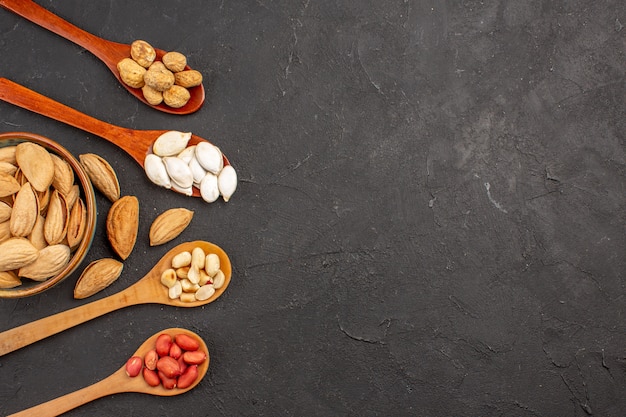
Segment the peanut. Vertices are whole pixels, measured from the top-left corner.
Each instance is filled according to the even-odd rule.
[[[197,365],[201,364],[205,361],[206,357],[205,353],[199,350],[195,350],[197,351],[186,351],[183,355],[183,359],[186,364],[191,365]]]
[[[156,350],[152,349],[145,355],[144,360],[144,364],[146,368],[154,371],[156,368],[156,364],[159,358],[157,353]]]
[[[164,333],[159,335],[155,343],[155,350],[160,357],[168,356],[169,352],[172,342],[172,337],[169,335]]]
[[[193,365],[186,368],[185,372],[180,375],[177,382],[177,387],[181,389],[187,388],[193,384],[197,378],[198,374],[197,365]]]
[[[169,356],[175,359],[178,359],[183,353],[181,348],[175,342],[170,346]]]
[[[136,377],[141,372],[143,364],[143,361],[141,357],[137,356],[130,357],[126,364],[125,369],[126,374],[130,377]]]
[[[156,371],[155,370],[151,370],[147,368],[143,368],[143,377],[146,382],[151,386],[154,387],[158,386],[161,382],[159,377]]]
[[[182,349],[188,351],[195,351],[200,348],[200,344],[197,340],[190,336],[182,333],[175,335],[174,339],[177,344]]]
[[[162,356],[157,362],[157,370],[163,373],[166,377],[170,378],[174,378],[180,376],[180,368],[177,360],[169,356]]]

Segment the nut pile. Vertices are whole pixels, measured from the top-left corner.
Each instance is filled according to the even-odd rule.
[[[224,159],[221,151],[217,146],[205,141],[200,141],[197,145],[187,146],[191,136],[190,132],[168,131],[159,136],[154,143],[152,149],[153,153],[147,155],[144,161],[144,168],[147,176],[154,184],[167,188],[172,188],[179,192],[190,196],[193,192],[193,187],[198,188],[201,196],[205,201],[210,203],[216,201],[221,195],[226,203],[235,192],[237,185],[237,173],[231,165],[224,165]]]
[[[154,348],[147,352],[144,357],[133,356],[127,360],[125,367],[126,374],[130,377],[136,377],[141,373],[147,384],[154,387],[161,385],[166,389],[185,389],[191,386],[198,377],[198,366],[207,361],[207,353],[200,349],[200,342],[193,337],[183,333],[172,335],[163,332],[157,337]]]
[[[190,302],[207,300],[214,295],[216,290],[221,289],[225,282],[225,275],[221,269],[220,260],[218,255],[214,253],[210,253],[206,254],[203,249],[199,247],[195,247],[191,252],[184,251],[174,256],[171,263],[170,268],[163,271],[160,278],[161,282],[168,290],[168,295],[170,299],[178,299],[184,302]]]
[[[202,75],[199,71],[190,69],[186,70],[187,61],[186,56],[176,51],[168,52],[163,56],[161,61],[156,61],[156,51],[147,41],[137,40],[131,44],[131,57],[122,59],[117,65],[122,81],[131,87],[141,89],[146,100],[152,105],[158,105],[164,103],[171,108],[181,108],[190,100],[189,88],[199,86],[202,82]]]
[[[37,281],[44,281],[61,272],[69,262],[73,253],[84,237],[87,217],[87,213],[79,185],[75,183],[74,172],[70,164],[62,158],[36,143],[27,141],[0,149],[0,288],[11,288],[21,285],[21,279],[26,278]]]

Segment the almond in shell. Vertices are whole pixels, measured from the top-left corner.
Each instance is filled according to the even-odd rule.
[[[37,281],[43,281],[61,272],[68,263],[71,257],[70,249],[67,245],[61,244],[54,244],[46,247],[39,251],[39,255],[35,261],[19,269],[18,276],[28,278]]]
[[[72,168],[68,162],[56,155],[52,154],[51,155],[54,165],[54,175],[53,179],[52,186],[65,196],[67,196],[71,191],[71,189],[74,184],[74,172]]]
[[[109,210],[106,221],[107,235],[110,243],[115,252],[124,260],[129,256],[136,242],[139,220],[139,205],[137,197],[133,196],[124,196],[114,202]]]
[[[37,197],[29,182],[26,182],[17,193],[11,214],[10,221],[10,229],[13,236],[20,237],[25,237],[29,235],[37,219],[39,212],[39,206]]]
[[[118,179],[115,172],[110,164],[103,158],[98,155],[91,153],[79,155],[80,161],[90,179],[94,186],[112,202],[117,201],[120,197],[120,187]]]
[[[38,217],[33,228],[31,232],[28,236],[28,240],[33,244],[33,246],[40,250],[48,246],[44,233],[45,219],[42,215],[38,215]]]
[[[67,232],[67,241],[69,246],[73,249],[77,247],[82,240],[85,232],[87,220],[87,212],[85,204],[82,199],[79,198],[70,211]]]
[[[22,142],[16,146],[15,157],[18,165],[23,174],[28,180],[36,191],[43,191],[51,185],[54,177],[55,169],[51,154],[42,146],[32,142]]]
[[[121,274],[123,267],[123,263],[111,258],[104,258],[92,262],[86,267],[77,282],[74,291],[74,298],[79,299],[83,299],[95,294],[112,284]]]
[[[51,195],[47,213],[45,218],[44,231],[44,236],[49,245],[54,245],[62,242],[66,236],[68,225],[68,218],[69,216],[67,204],[65,198],[58,190],[54,190]]]
[[[183,208],[174,208],[166,211],[159,215],[152,223],[149,234],[150,246],[160,245],[170,241],[180,235],[185,228],[189,225],[194,215],[193,211]]]
[[[11,234],[10,225],[10,221],[7,220],[7,221],[0,223],[0,242],[3,242],[14,236]]]
[[[33,262],[37,259],[39,252],[27,239],[20,237],[14,237],[0,243],[0,271],[8,271],[21,268]]]
[[[0,148],[0,161],[5,162],[12,163],[10,164],[16,165],[17,164],[16,157],[16,145],[12,145],[14,146],[8,146]]]
[[[0,288],[6,289],[11,288],[17,287],[17,286],[21,285],[21,279],[12,271],[2,271],[0,274]]]
[[[13,207],[8,204],[4,202],[0,201],[0,222],[3,222],[9,220],[11,215],[12,208]]]
[[[0,172],[0,197],[4,197],[9,196],[19,191],[21,186],[14,176],[9,174]]]

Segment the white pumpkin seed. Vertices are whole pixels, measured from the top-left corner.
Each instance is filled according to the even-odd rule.
[[[221,152],[219,148],[215,146],[208,142],[199,142],[196,146],[195,155],[200,165],[206,170],[212,173],[217,175],[221,170],[223,166],[223,157]]]
[[[193,175],[194,183],[200,183],[205,175],[207,171],[200,165],[197,159],[198,158],[192,157],[188,164],[191,170]]]
[[[187,147],[176,156],[181,159],[186,163],[189,164],[190,160],[194,157],[195,153],[196,145],[192,145],[192,146]]]
[[[174,190],[184,195],[189,196],[193,195],[193,188],[192,186],[184,188],[179,186],[176,182],[172,182],[171,187]]]
[[[210,172],[207,173],[200,183],[200,192],[201,196],[206,202],[211,203],[215,201],[219,198],[218,177]]]
[[[193,184],[193,175],[189,166],[180,159],[176,157],[164,157],[163,160],[166,169],[172,182],[174,182],[183,189],[191,187]]]
[[[218,179],[218,185],[219,191],[223,198],[225,202],[228,202],[231,197],[234,193],[237,187],[237,175],[235,169],[230,165],[228,165],[223,168],[219,174]]]
[[[157,155],[162,157],[169,156],[173,156],[179,154],[184,149],[185,149],[191,137],[191,132],[168,131],[159,136],[153,144],[153,152]]]
[[[164,187],[168,189],[171,188],[171,183],[170,178],[167,172],[165,165],[160,157],[154,154],[148,154],[144,161],[144,167],[146,174],[151,181],[155,184]]]

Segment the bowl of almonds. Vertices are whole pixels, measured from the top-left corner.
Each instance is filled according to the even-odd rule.
[[[60,283],[78,268],[89,250],[95,233],[96,219],[96,207],[94,191],[89,178],[76,158],[57,142],[36,134],[24,132],[0,133],[0,298],[17,298],[38,294]]]

